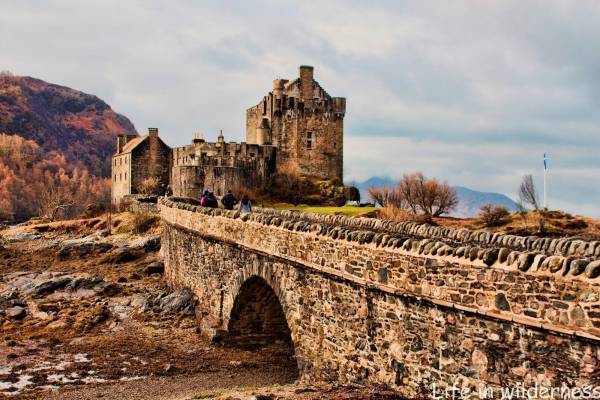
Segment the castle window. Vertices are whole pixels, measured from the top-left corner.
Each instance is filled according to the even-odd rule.
[[[124,179],[127,180],[127,174],[125,171],[124,175]]]
[[[307,131],[306,136],[306,147],[308,150],[312,149],[312,133],[313,132]]]
[[[122,181],[122,173],[120,173],[119,176],[119,180]]]

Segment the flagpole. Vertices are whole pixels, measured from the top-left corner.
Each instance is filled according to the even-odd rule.
[[[544,209],[546,210],[548,209],[547,194],[547,171],[548,173],[547,162],[546,153],[544,153]]]

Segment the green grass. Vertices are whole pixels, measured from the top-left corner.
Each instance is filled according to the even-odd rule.
[[[329,206],[316,206],[300,205],[296,206],[292,204],[282,203],[278,203],[270,205],[267,206],[280,210],[295,210],[305,212],[324,214],[338,214],[348,216],[356,216],[375,210],[375,208],[370,206],[365,207],[361,207],[346,205],[341,207]]]

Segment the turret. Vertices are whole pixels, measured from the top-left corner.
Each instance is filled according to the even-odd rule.
[[[333,100],[333,105],[334,113],[344,115],[346,110],[346,98],[344,97],[334,97]]]
[[[264,118],[263,118],[260,125],[256,130],[256,142],[259,146],[260,145],[270,144],[270,138],[271,134],[268,119]]]
[[[277,97],[282,96],[285,85],[288,81],[289,80],[283,79],[275,79],[277,80],[273,80],[273,95]]]

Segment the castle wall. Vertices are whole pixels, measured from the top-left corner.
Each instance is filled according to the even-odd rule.
[[[254,188],[261,186],[274,173],[276,160],[276,149],[271,146],[250,145],[245,143],[228,143],[224,142],[210,143],[200,141],[184,147],[174,149],[172,159],[171,185],[175,196],[198,198],[204,190],[212,191],[218,196],[222,196],[229,190],[243,187]]]
[[[490,247],[483,251],[465,242],[455,243],[403,236],[391,230],[355,229],[341,217],[337,225],[328,224],[331,217],[259,210],[249,215],[162,201],[161,214],[164,225],[162,241],[165,258],[165,277],[173,287],[190,287],[199,298],[204,327],[213,332],[226,331],[231,310],[242,283],[254,275],[265,279],[277,294],[289,325],[301,374],[306,378],[355,383],[388,384],[409,398],[431,397],[434,383],[439,390],[454,384],[476,392],[478,387],[498,388],[511,386],[576,387],[600,385],[600,265],[597,258],[571,255],[577,246],[572,245],[561,256],[540,252],[521,252],[511,247]],[[598,246],[592,242],[582,246],[595,252]],[[587,262],[584,273],[576,266]]]

